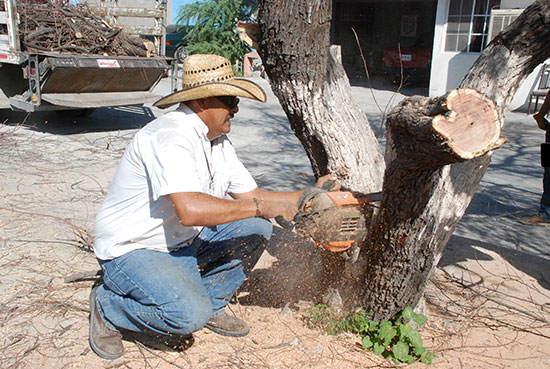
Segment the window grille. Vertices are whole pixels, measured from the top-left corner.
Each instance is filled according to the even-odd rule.
[[[450,0],[446,34],[445,51],[450,52],[456,52],[477,53],[481,52],[487,43],[491,9],[500,7],[501,0]]]

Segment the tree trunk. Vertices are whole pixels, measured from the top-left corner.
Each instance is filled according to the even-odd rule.
[[[332,4],[330,0],[311,0],[293,1],[265,0],[260,2],[259,21],[261,34],[260,51],[265,69],[270,79],[271,86],[282,106],[296,135],[303,145],[312,165],[316,177],[329,173],[336,175],[344,186],[363,192],[381,191],[384,161],[378,142],[369,125],[366,116],[352,98],[349,81],[341,64],[337,49],[330,52],[329,39]]]
[[[328,261],[325,273],[332,282],[330,290],[344,296],[344,302],[349,308],[361,305],[377,319],[388,318],[409,305],[414,306],[420,299],[425,286],[439,260],[443,249],[470,202],[490,161],[490,154],[484,154],[504,143],[499,138],[501,122],[495,115],[496,110],[502,115],[519,85],[536,66],[550,56],[547,42],[550,38],[550,1],[540,0],[534,3],[504,32],[499,35],[485,50],[464,79],[461,86],[474,88],[496,102],[496,108],[473,90],[458,90],[438,99],[410,98],[401,103],[390,115],[388,122],[387,167],[384,177],[383,196],[378,214],[358,260],[353,264],[333,256],[325,256]],[[345,186],[357,191],[368,192],[379,188],[382,161],[374,135],[351,97],[349,85],[341,65],[329,58],[328,32],[331,9],[331,0],[311,1],[285,1],[263,0],[260,4],[259,19],[262,39],[260,49],[272,86],[291,123],[292,128],[306,149],[316,175],[330,172],[342,178]]]
[[[362,256],[361,262],[365,271],[364,279],[366,287],[362,300],[375,319],[384,319],[396,314],[406,306],[416,304],[437,261],[435,257],[438,246],[445,240],[445,234],[436,232],[437,227],[448,219],[457,219],[450,216],[454,209],[451,203],[445,208],[432,201],[443,191],[439,187],[443,166],[482,156],[490,150],[500,147],[506,141],[500,137],[501,123],[497,109],[493,102],[473,89],[453,90],[443,97],[432,99],[418,96],[403,100],[388,116],[388,133],[389,137],[388,164],[385,174],[384,187],[380,209],[371,232],[370,248]],[[453,188],[444,188],[445,192],[453,192]]]

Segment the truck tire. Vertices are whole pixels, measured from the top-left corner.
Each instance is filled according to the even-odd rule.
[[[179,46],[176,50],[174,54],[175,59],[180,63],[184,63],[183,62],[188,55],[189,55],[184,46]]]

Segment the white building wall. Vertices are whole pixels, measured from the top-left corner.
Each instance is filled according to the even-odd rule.
[[[445,42],[446,26],[449,4],[449,0],[439,0],[436,15],[436,26],[434,36],[433,52],[429,92],[430,97],[439,96],[454,88],[458,87],[463,77],[472,65],[479,55],[478,53],[468,53],[444,52]],[[540,65],[536,70],[531,73],[516,93],[509,107],[510,111],[518,109],[523,110],[527,110],[528,96],[532,87],[537,81],[537,77],[540,71]],[[501,9],[518,8],[524,8],[530,5],[534,0],[503,0],[501,4]]]

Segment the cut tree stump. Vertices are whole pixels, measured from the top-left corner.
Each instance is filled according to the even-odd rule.
[[[414,169],[423,170],[438,168],[444,165],[465,161],[482,155],[503,145],[507,140],[500,137],[501,131],[501,121],[497,108],[493,102],[474,89],[465,88],[452,90],[442,97],[431,99],[420,96],[415,96],[404,100],[388,115],[389,151],[389,162],[397,160],[399,166],[407,166],[407,172]]]

